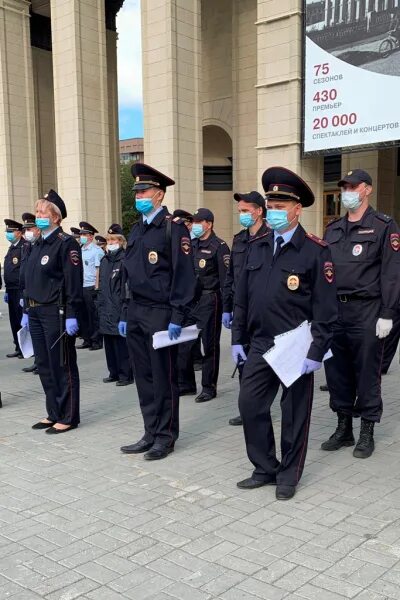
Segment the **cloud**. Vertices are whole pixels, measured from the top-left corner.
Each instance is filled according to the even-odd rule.
[[[142,106],[143,102],[142,95],[142,74],[141,51],[141,27],[140,0],[125,0],[124,4],[117,16],[117,24],[118,40],[117,44],[118,60],[118,82],[119,108],[125,108]]]

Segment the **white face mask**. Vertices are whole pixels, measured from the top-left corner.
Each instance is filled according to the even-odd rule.
[[[33,242],[37,239],[35,235],[34,236],[34,232],[30,231],[25,231],[25,232],[24,236],[26,240],[32,243]]]
[[[107,244],[106,248],[108,252],[116,252],[120,247],[118,243],[114,244]]]
[[[342,192],[341,197],[341,201],[345,209],[349,210],[350,212],[355,211],[361,206],[362,202],[359,192],[346,190]]]

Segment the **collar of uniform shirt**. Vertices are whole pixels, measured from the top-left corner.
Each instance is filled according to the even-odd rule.
[[[282,237],[284,241],[283,242],[282,246],[286,245],[292,238],[298,226],[297,224],[296,227],[288,231],[281,233],[275,230],[274,233],[274,253],[276,250],[276,243],[277,237]]]
[[[153,220],[157,214],[163,210],[163,208],[164,207],[160,206],[158,208],[154,210],[150,213],[146,215],[143,215],[143,221],[148,224],[150,224]]]
[[[95,241],[94,243],[93,241],[81,247],[81,250],[84,251],[90,249],[95,246],[96,246],[96,248],[98,247],[96,243],[95,245]]]
[[[52,229],[52,230],[45,233],[43,231],[42,236],[42,238],[45,239],[47,238],[52,234],[58,229],[60,228],[58,227],[54,228],[56,229]]]

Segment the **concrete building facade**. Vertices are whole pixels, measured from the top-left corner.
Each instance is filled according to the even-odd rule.
[[[0,0],[0,215],[20,219],[21,213],[33,208],[35,201],[53,187],[65,199],[68,210],[66,225],[75,225],[81,220],[93,221],[101,231],[120,218],[120,207],[116,35],[115,17],[124,0]],[[4,235],[0,243],[4,252]]]
[[[302,222],[309,230],[321,235],[326,221],[341,208],[335,180],[326,176],[329,165],[323,157],[302,158],[302,84],[303,0],[156,0],[142,0],[143,91],[144,95],[144,149],[146,161],[169,174],[178,183],[167,193],[167,204],[171,210],[178,207],[194,210],[202,205],[212,208],[216,217],[216,229],[221,237],[229,240],[238,227],[236,204],[232,199],[233,191],[261,190],[261,174],[269,165],[283,165],[299,173],[311,186],[316,196],[316,204],[303,213]],[[374,203],[379,209],[399,216],[397,164],[397,148],[341,155],[336,158],[337,175],[360,165],[371,172],[375,183]]]

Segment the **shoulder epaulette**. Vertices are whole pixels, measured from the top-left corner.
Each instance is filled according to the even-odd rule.
[[[60,232],[59,231],[58,236],[62,241],[66,241],[72,238],[72,236],[64,232]]]
[[[311,233],[306,233],[306,237],[323,247],[327,247],[328,245],[328,243]]]
[[[264,238],[270,235],[272,231],[270,228],[269,230],[262,234],[257,236],[257,235],[252,238],[249,239],[249,243],[252,243],[259,240]]]
[[[342,217],[338,216],[340,217],[336,217],[332,219],[327,223],[326,227],[327,227],[338,221],[342,219]]]
[[[392,217],[389,216],[383,213],[376,213],[374,216],[380,220],[386,223],[388,223],[392,221],[393,220]]]

